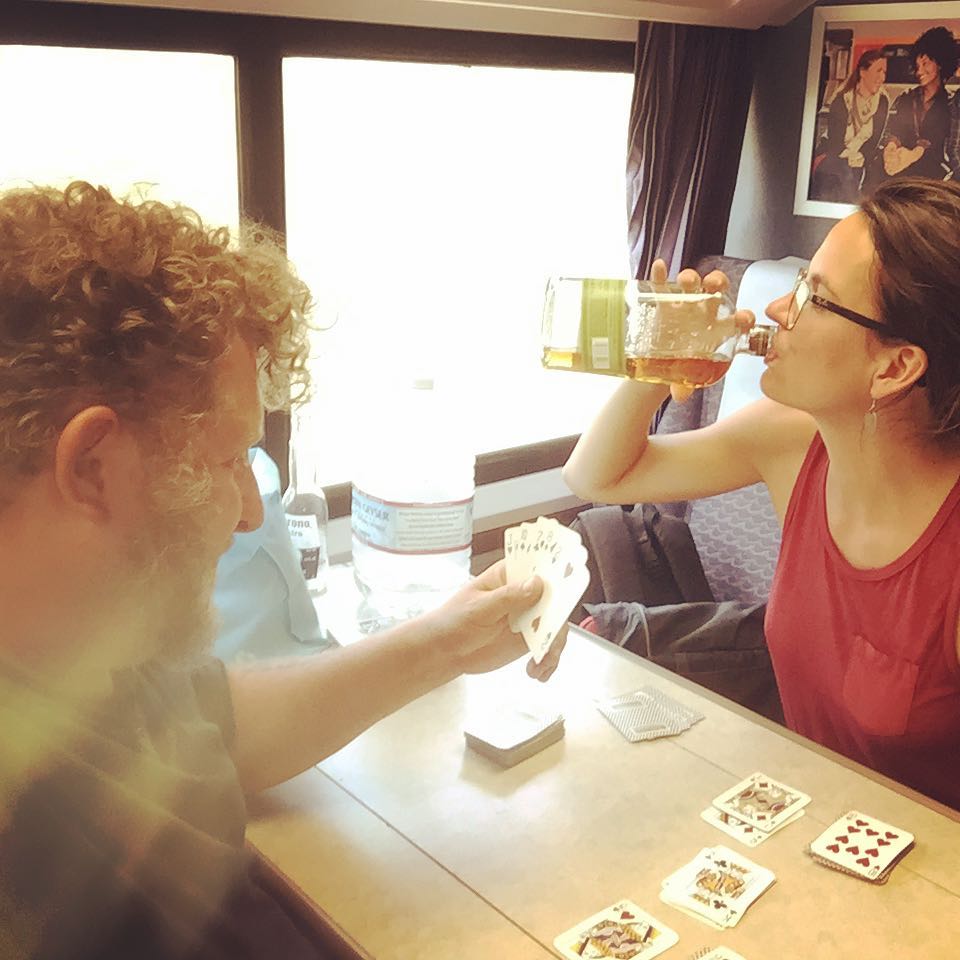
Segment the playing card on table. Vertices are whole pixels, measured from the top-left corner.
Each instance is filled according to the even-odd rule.
[[[723,793],[713,800],[713,806],[722,812],[731,814],[738,819],[769,833],[794,817],[796,813],[810,802],[809,796],[762,773],[757,772]]]
[[[914,846],[913,834],[858,811],[850,811],[836,821],[810,844],[810,853],[820,862],[873,882],[885,882],[894,865]]]
[[[647,686],[627,694],[598,702],[596,707],[628,741],[633,742],[678,734],[689,728],[693,723],[703,719],[703,714],[679,703],[655,688]]]
[[[505,556],[508,582],[522,581],[533,575],[539,575],[543,582],[543,593],[535,605],[509,618],[511,629],[522,634],[536,662],[540,662],[565,624],[589,584],[589,574],[586,567],[587,553],[577,533],[566,528],[553,519],[540,517],[533,523],[525,523],[505,531]]]
[[[746,960],[743,956],[737,952],[724,946],[719,946],[714,948],[705,948],[697,952],[691,956],[690,960]]]
[[[804,811],[800,808],[793,816],[781,822],[771,830],[765,831],[728,813],[711,806],[701,812],[701,817],[707,822],[748,846],[753,847],[757,846],[765,840],[804,815]]]
[[[588,918],[555,939],[554,945],[563,956],[575,960],[615,957],[624,960],[641,957],[647,960],[660,954],[679,941],[678,934],[628,900],[622,900]]]
[[[719,928],[736,926],[748,907],[775,881],[774,873],[723,846],[704,849],[690,862],[663,881],[660,897],[664,902]]]

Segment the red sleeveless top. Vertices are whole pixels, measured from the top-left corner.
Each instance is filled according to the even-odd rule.
[[[956,649],[960,599],[960,478],[921,537],[900,557],[883,568],[856,569],[842,556],[827,527],[825,489],[829,459],[819,434],[811,444],[793,490],[785,519],[781,548],[764,624],[788,726],[796,732],[960,810],[960,669]]]

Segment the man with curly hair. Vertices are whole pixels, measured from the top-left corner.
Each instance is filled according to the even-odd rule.
[[[489,670],[517,658],[525,648],[506,618],[536,602],[543,584],[507,585],[502,564],[494,565],[438,610],[357,645],[284,664],[230,671],[207,653],[214,631],[210,597],[217,561],[236,531],[254,530],[262,520],[261,501],[246,453],[261,435],[263,411],[304,392],[308,293],[266,231],[248,228],[236,242],[183,207],[117,200],[106,190],[79,181],[62,190],[35,187],[0,195],[0,798],[0,954],[5,958],[316,957],[283,910],[252,882],[244,852],[244,794],[281,782],[331,754],[384,715],[459,674]],[[546,680],[556,665],[563,638],[540,665],[528,664],[530,675]]]

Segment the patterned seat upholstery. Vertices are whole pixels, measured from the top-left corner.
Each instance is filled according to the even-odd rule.
[[[699,552],[707,579],[716,599],[763,603],[767,599],[779,549],[780,531],[777,519],[765,487],[757,485],[697,501],[662,505],[664,510],[687,519]],[[658,426],[658,432],[675,432],[707,425],[717,419],[724,383],[722,381],[694,394],[685,404],[669,404]],[[720,268],[729,276],[731,297],[735,300],[746,269],[753,261],[721,256],[710,256],[702,259],[696,266],[701,275]],[[748,304],[755,311],[758,305]]]

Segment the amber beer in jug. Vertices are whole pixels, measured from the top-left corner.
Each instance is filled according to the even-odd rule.
[[[677,284],[618,279],[552,278],[547,284],[542,325],[542,364],[548,368],[604,374],[657,383],[676,383],[699,388],[717,382],[727,371],[736,353],[765,354],[774,328],[756,326],[746,334],[735,325],[733,305],[725,294],[683,291]]]

